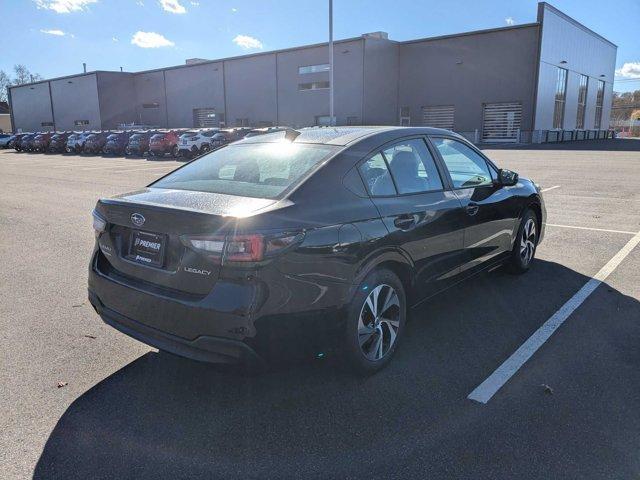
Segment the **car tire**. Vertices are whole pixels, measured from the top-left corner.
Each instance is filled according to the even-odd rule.
[[[534,211],[529,207],[525,212],[521,221],[511,254],[506,266],[508,271],[515,274],[521,274],[528,271],[535,257],[535,252],[537,247],[539,227],[537,217]]]
[[[200,151],[201,153],[205,153],[209,151],[210,149],[210,145],[206,143],[201,146]]]
[[[178,158],[179,154],[179,150],[177,145],[175,145],[172,149],[171,153],[172,157],[177,158]]]
[[[354,295],[347,312],[344,335],[344,354],[345,366],[359,375],[370,375],[377,372],[386,366],[393,356],[402,337],[406,321],[406,296],[402,282],[392,271],[385,269],[378,269],[369,274],[360,285]]]

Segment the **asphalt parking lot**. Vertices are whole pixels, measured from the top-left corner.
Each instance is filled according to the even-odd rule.
[[[542,185],[548,212],[547,234],[529,274],[514,277],[497,269],[451,289],[411,312],[404,344],[387,370],[364,380],[342,372],[330,357],[277,369],[256,377],[159,353],[105,326],[86,300],[86,269],[94,240],[90,214],[96,199],[141,187],[181,164],[175,161],[18,153],[0,149],[0,455],[3,478],[71,479],[102,478],[522,478],[640,479],[640,298],[640,202],[640,140],[611,140],[484,150],[499,165],[516,171]],[[535,350],[518,350],[542,332],[550,335]],[[490,398],[471,395],[482,385],[497,385],[501,385]]]

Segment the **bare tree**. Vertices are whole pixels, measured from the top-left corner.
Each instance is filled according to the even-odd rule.
[[[0,102],[8,102],[8,88],[11,84],[10,77],[4,71],[0,70]]]
[[[0,102],[8,102],[8,87],[12,86],[21,85],[38,81],[43,80],[42,76],[38,74],[32,74],[28,68],[25,65],[19,64],[14,66],[14,77],[12,78],[4,71],[0,70]]]
[[[26,66],[22,64],[14,65],[14,73],[15,75],[13,80],[12,85],[20,85],[37,81],[42,80],[42,77],[38,74],[32,74]]]

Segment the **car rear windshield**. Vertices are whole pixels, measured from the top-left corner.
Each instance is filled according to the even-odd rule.
[[[287,189],[301,180],[304,175],[336,151],[336,147],[324,145],[298,144],[287,142],[268,143],[243,145],[232,145],[217,150],[187,165],[152,184],[152,187],[160,188],[209,192],[261,198],[277,198]]]

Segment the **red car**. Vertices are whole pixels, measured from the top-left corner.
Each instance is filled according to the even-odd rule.
[[[180,132],[175,130],[157,133],[150,138],[149,149],[149,156],[164,156],[168,153],[174,157],[178,157],[178,143]]]

